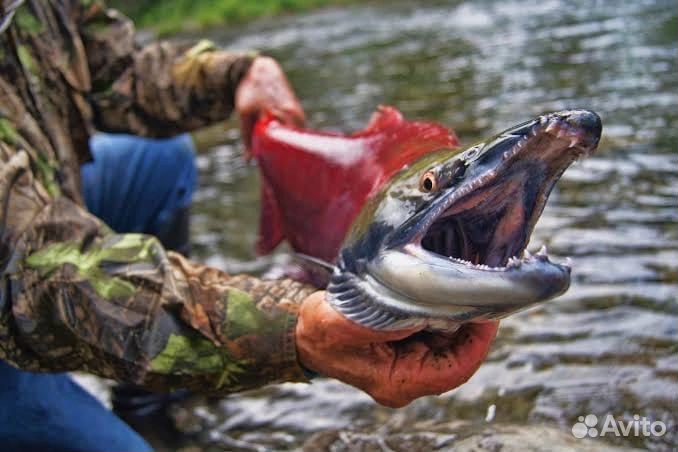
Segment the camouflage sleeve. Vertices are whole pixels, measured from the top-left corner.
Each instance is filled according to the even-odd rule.
[[[94,110],[95,125],[102,130],[114,132],[129,132],[144,136],[168,136],[202,127],[227,118],[234,107],[236,88],[256,55],[254,52],[236,52],[220,50],[207,40],[190,45],[167,42],[155,42],[140,48],[136,43],[133,23],[117,11],[104,8],[100,2],[86,2],[88,6],[83,7],[80,22],[80,32],[87,55],[92,81],[90,100]]]
[[[0,117],[0,233],[0,358],[30,371],[67,371],[79,369],[117,380],[139,384],[155,390],[189,388],[202,393],[224,394],[274,382],[306,380],[297,361],[293,334],[299,303],[315,289],[289,280],[265,281],[250,276],[234,276],[190,262],[177,254],[166,252],[154,237],[136,234],[114,234],[99,220],[60,193],[48,164]]]

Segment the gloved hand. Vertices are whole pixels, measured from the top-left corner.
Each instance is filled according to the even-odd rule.
[[[246,74],[240,82],[236,90],[235,108],[240,117],[242,136],[245,146],[249,150],[253,128],[260,114],[267,110],[283,123],[289,125],[303,126],[305,121],[305,114],[292,88],[278,63],[273,58],[260,56],[255,58]]]
[[[323,375],[335,378],[365,391],[379,403],[392,407],[401,407],[422,396],[442,393],[461,385],[469,379],[484,360],[498,329],[498,322],[469,323],[464,325],[455,333],[448,335],[420,331],[416,329],[393,331],[374,331],[361,326],[345,318],[325,301],[325,293],[321,291],[313,294],[302,302],[295,334],[298,358],[303,367]]]

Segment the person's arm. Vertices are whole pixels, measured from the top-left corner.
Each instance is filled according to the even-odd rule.
[[[145,136],[162,137],[196,129],[227,118],[235,108],[240,113],[244,139],[247,144],[252,126],[261,111],[267,109],[286,123],[300,123],[304,121],[304,112],[278,64],[270,58],[259,56],[254,52],[222,51],[207,40],[188,45],[161,41],[140,47],[136,44],[133,22],[115,10],[107,9],[99,2],[88,2],[80,10],[79,27],[91,72],[92,90],[89,99],[94,111],[95,124],[101,131],[124,132]]]
[[[61,194],[52,172],[41,159],[40,153],[4,120],[0,143],[0,283],[0,358],[26,370],[35,371],[59,371],[82,370],[117,380],[139,384],[151,389],[190,388],[202,393],[223,394],[281,381],[304,381],[305,377],[297,361],[294,335],[299,303],[316,289],[289,280],[267,281],[244,275],[234,276],[190,262],[177,254],[165,251],[155,237],[137,234],[115,234],[98,219]]]

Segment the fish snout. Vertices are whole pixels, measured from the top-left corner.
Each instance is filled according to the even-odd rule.
[[[578,147],[586,149],[588,152],[592,152],[597,146],[600,140],[602,133],[602,121],[599,115],[593,111],[581,109],[569,110],[558,112],[552,114],[556,122],[576,135],[578,139]]]

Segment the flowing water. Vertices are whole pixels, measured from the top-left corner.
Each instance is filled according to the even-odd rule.
[[[547,111],[576,107],[597,110],[604,122],[603,138],[596,156],[572,166],[557,186],[532,238],[531,250],[545,243],[556,258],[572,256],[575,266],[572,287],[564,297],[506,319],[487,362],[466,385],[443,396],[420,399],[401,411],[379,407],[362,393],[335,381],[320,379],[309,385],[285,384],[222,400],[194,404],[176,410],[184,429],[194,433],[188,444],[214,450],[363,450],[396,451],[461,450],[625,450],[632,447],[657,451],[673,450],[677,443],[678,397],[678,200],[678,11],[673,1],[470,0],[455,2],[380,2],[255,23],[243,28],[216,31],[209,37],[230,48],[259,49],[280,59],[299,93],[313,128],[353,130],[363,126],[378,103],[396,105],[407,117],[434,120],[453,126],[465,144]],[[226,132],[213,132],[227,144],[209,147],[199,158],[201,178],[196,200],[194,229],[197,257],[230,271],[260,272],[281,257],[256,259],[253,253],[258,214],[258,180],[256,169],[242,162],[234,121]],[[601,421],[607,413],[628,422],[635,414],[666,423],[667,432],[663,437],[630,436],[575,440],[570,432],[579,415],[596,414]]]

